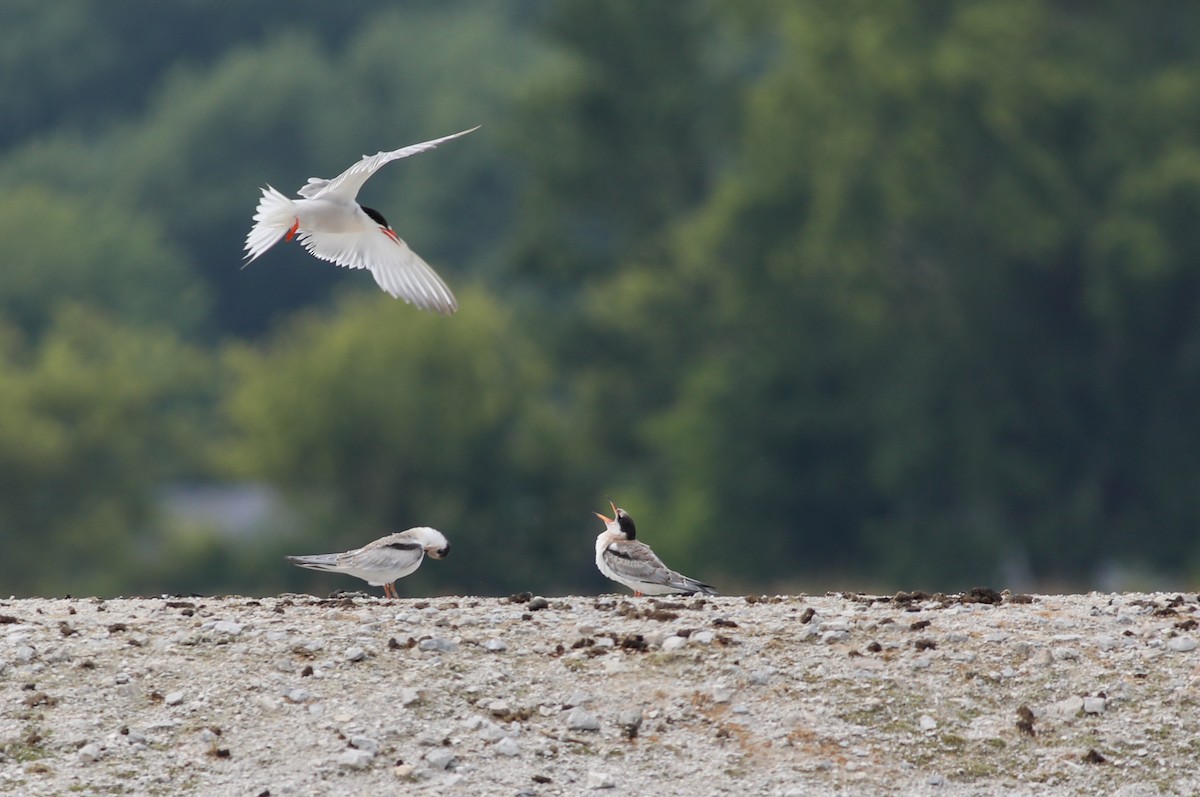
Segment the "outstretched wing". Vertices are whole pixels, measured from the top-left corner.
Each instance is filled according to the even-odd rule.
[[[457,311],[457,301],[448,287],[430,266],[414,253],[402,239],[392,237],[379,229],[352,233],[300,232],[300,241],[314,257],[349,268],[369,270],[380,287],[394,297],[399,298],[422,309],[448,315]]]
[[[432,149],[445,142],[465,135],[478,129],[478,126],[447,136],[411,145],[392,151],[366,156],[339,175],[331,180],[312,178],[297,192],[302,196],[309,199],[334,195],[340,198],[354,200],[362,186],[375,172],[388,163]]]

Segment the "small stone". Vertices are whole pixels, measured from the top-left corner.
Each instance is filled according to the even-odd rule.
[[[698,644],[708,645],[712,643],[716,636],[714,632],[706,630],[691,634],[690,639]]]
[[[337,764],[342,768],[359,770],[367,768],[374,758],[374,754],[365,750],[357,749],[347,749],[337,756]]]
[[[1096,639],[1096,647],[1100,650],[1105,652],[1114,650],[1117,646],[1117,641],[1115,638],[1107,636],[1101,636]]]
[[[589,771],[586,776],[585,787],[593,790],[611,788],[615,787],[615,781],[613,777],[607,773],[595,771]]]
[[[164,703],[169,706],[175,706],[181,704],[185,697],[185,693],[182,691],[175,691],[167,694],[164,699]]]
[[[919,726],[921,730],[927,732],[935,730],[938,726],[937,721],[929,715],[924,714],[919,717]]]
[[[433,747],[441,745],[445,738],[444,736],[427,730],[422,732],[417,735],[416,740],[417,744],[423,746],[428,746]]]
[[[563,703],[563,708],[572,708],[583,705],[591,701],[592,697],[590,694],[584,691],[576,691],[569,696]]]
[[[418,703],[421,698],[420,690],[412,687],[404,687],[399,690],[398,695],[398,701],[402,707],[406,707]]]
[[[95,743],[87,743],[78,750],[78,756],[82,763],[91,763],[97,761],[102,757],[103,752],[100,746]]]
[[[1082,710],[1087,714],[1099,714],[1104,713],[1106,706],[1106,698],[1098,696],[1087,696],[1082,699]]]
[[[433,769],[444,770],[451,768],[457,764],[456,756],[453,751],[440,747],[427,751],[423,758]]]
[[[1083,698],[1076,696],[1072,696],[1052,704],[1046,708],[1046,713],[1061,718],[1072,718],[1077,716],[1083,709],[1084,703]]]
[[[1042,648],[1032,655],[1031,662],[1032,664],[1039,667],[1046,667],[1053,663],[1054,656],[1049,649]]]
[[[17,660],[23,663],[27,663],[31,661],[36,657],[37,653],[36,649],[28,645],[19,645],[14,652]]]
[[[367,656],[366,652],[361,647],[353,646],[345,650],[344,655],[347,661],[354,662],[363,661]]]
[[[1173,652],[1189,652],[1197,648],[1198,643],[1192,636],[1179,636],[1171,639],[1166,643],[1166,647]]]
[[[543,597],[534,597],[528,602],[527,607],[530,611],[535,611],[547,609],[549,607],[549,603],[547,599]]]
[[[231,636],[237,636],[241,634],[243,630],[243,626],[235,622],[223,620],[215,623],[213,627],[214,632]]]
[[[761,669],[751,673],[748,680],[750,684],[763,686],[768,684],[775,670],[770,669]]]
[[[714,703],[721,704],[730,702],[734,693],[733,690],[725,686],[716,686],[711,689],[712,699]]]
[[[618,723],[624,736],[629,739],[637,738],[636,737],[643,720],[643,715],[640,708],[623,711],[618,715]]]
[[[929,776],[926,783],[931,786],[939,787],[945,784],[945,780],[943,775],[936,773]]]
[[[503,716],[511,713],[511,707],[505,700],[495,700],[489,704],[488,709],[491,714],[495,716]]]
[[[414,771],[414,766],[407,764],[402,764],[394,767],[393,770],[393,775],[397,778],[406,780],[411,778]]]
[[[284,693],[284,697],[290,702],[299,704],[304,703],[309,699],[310,695],[306,690],[298,688],[293,688],[288,690]]]
[[[486,722],[480,730],[479,735],[482,740],[486,742],[496,742],[509,736],[506,731],[494,722]]]
[[[485,649],[491,652],[505,652],[508,648],[507,644],[503,641],[499,639],[489,639],[484,644]]]
[[[520,746],[516,740],[510,737],[504,737],[495,744],[494,749],[497,754],[510,757],[518,756],[521,751]]]
[[[456,650],[458,645],[455,641],[443,638],[434,637],[426,639],[420,641],[418,645],[419,650],[426,652],[452,652]]]
[[[373,755],[378,754],[380,747],[379,742],[372,738],[364,736],[351,736],[348,743],[355,749],[367,752]]]
[[[730,712],[734,714],[741,715],[745,715],[750,713],[749,708],[744,704],[736,704],[730,708]]]
[[[918,670],[931,668],[932,660],[929,656],[921,656],[912,661],[912,668]]]
[[[688,642],[686,638],[675,635],[673,635],[666,638],[662,644],[662,650],[665,652],[671,652],[679,650],[686,646]]]
[[[579,731],[597,731],[601,728],[599,720],[595,715],[580,707],[576,707],[568,714],[567,721],[568,729]]]

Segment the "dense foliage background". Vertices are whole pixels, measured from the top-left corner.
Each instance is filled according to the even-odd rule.
[[[0,9],[0,594],[322,590],[361,584],[287,567],[281,553],[343,550],[408,525],[436,525],[454,541],[454,557],[423,567],[402,592],[581,592],[610,589],[593,567],[594,511],[616,499],[666,561],[729,592],[827,588],[1104,587],[1195,584],[1200,567],[1200,6],[1181,2],[1006,0],[918,3],[667,0],[412,0],[385,8],[361,0],[221,3],[204,0],[8,0]],[[240,251],[261,184],[292,190],[311,175],[331,177],[362,155],[478,125],[478,133],[384,170],[362,194],[454,287],[463,308],[452,318],[431,317],[382,294],[365,274],[341,271],[284,245],[243,271]]]

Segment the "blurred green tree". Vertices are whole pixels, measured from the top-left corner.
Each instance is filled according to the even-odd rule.
[[[0,482],[4,485],[0,511],[0,580],[7,594],[110,594],[129,585],[142,561],[139,542],[152,535],[155,516],[154,492],[163,481],[194,475],[202,470],[212,429],[210,409],[217,384],[212,358],[183,342],[166,326],[129,326],[93,309],[79,305],[62,308],[36,343],[26,344],[9,327],[0,350]]]
[[[86,303],[135,325],[171,325],[184,334],[198,334],[206,319],[208,307],[206,287],[195,277],[187,257],[168,241],[153,220],[124,211],[115,205],[101,205],[34,186],[15,186],[0,195],[0,239],[5,242],[4,280],[0,281],[0,315],[29,336],[40,337],[63,304]]]

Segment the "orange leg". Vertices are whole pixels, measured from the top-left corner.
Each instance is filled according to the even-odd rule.
[[[299,224],[298,217],[294,224],[288,231],[285,237],[285,241],[290,241],[296,234],[298,230]]]
[[[636,597],[643,597],[643,593],[635,590],[634,595]]]

